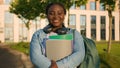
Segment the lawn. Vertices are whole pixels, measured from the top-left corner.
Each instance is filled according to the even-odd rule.
[[[17,43],[9,43],[10,47],[11,48],[17,50],[26,54],[27,55],[29,55],[29,43],[27,42],[21,42]],[[8,43],[7,42],[7,44],[8,44]]]
[[[96,42],[96,45],[100,56],[101,62],[101,67],[99,68],[120,68],[120,42],[112,42],[111,49],[111,50],[110,54],[107,54],[107,42]]]
[[[101,61],[100,59],[101,63],[101,67],[99,68],[120,68],[120,42],[112,42],[111,49],[111,50],[110,54],[107,54],[106,50],[107,52],[107,42],[103,41],[105,42],[96,42],[96,44],[100,57]],[[28,55],[29,55],[29,43],[21,42],[19,43],[13,43],[8,45],[13,45],[9,47],[13,48],[11,49],[15,49],[19,51],[23,52]]]

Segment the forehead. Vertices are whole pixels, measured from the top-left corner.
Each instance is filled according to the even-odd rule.
[[[63,7],[57,4],[53,4],[55,5],[51,5],[48,10],[49,11],[55,10],[59,10],[64,11]]]

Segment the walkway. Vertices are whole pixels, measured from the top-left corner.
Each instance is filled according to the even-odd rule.
[[[33,66],[31,62],[30,61],[29,57],[22,53],[15,50],[10,49],[9,46],[1,44],[0,45],[0,68],[33,68]]]

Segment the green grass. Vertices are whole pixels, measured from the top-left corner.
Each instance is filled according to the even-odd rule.
[[[99,68],[120,68],[120,42],[112,42],[110,54],[107,54],[107,42],[96,42],[96,45],[100,56],[101,62],[101,67]]]
[[[9,43],[10,47],[11,48],[15,50],[17,50],[26,54],[27,55],[29,55],[29,43],[27,42],[20,42],[18,43]]]
[[[99,68],[120,68],[120,42],[113,42],[112,41],[111,50],[110,54],[107,54],[107,42],[103,41],[99,42],[96,42],[96,44],[100,57],[101,61],[100,59],[101,63],[101,67]],[[24,53],[28,55],[29,55],[29,43],[21,42],[19,43],[14,43],[8,44],[12,46],[9,46],[13,49],[15,49]]]

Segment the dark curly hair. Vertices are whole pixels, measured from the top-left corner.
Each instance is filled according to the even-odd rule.
[[[54,2],[53,3],[49,3],[46,8],[45,13],[47,15],[48,15],[48,11],[51,6],[54,5],[58,5],[62,7],[64,11],[65,16],[66,14],[66,10],[63,4],[62,3]]]

